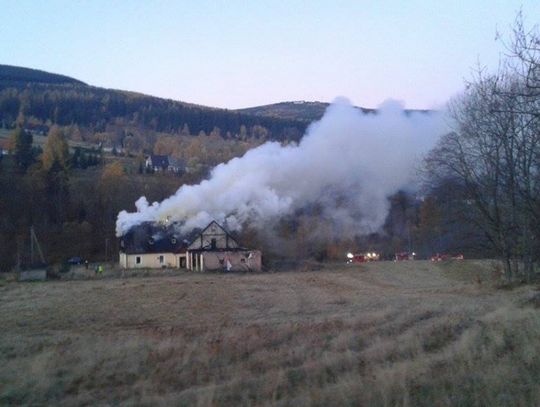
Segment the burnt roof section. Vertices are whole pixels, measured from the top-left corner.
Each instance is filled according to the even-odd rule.
[[[194,231],[188,235],[181,235],[178,230],[177,224],[173,223],[168,225],[152,222],[145,222],[131,228],[129,231],[120,238],[120,251],[129,254],[162,253],[181,253],[186,249],[190,242],[199,231],[199,230]]]

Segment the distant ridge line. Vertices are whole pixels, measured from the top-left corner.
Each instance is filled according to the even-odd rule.
[[[77,79],[64,75],[52,73],[37,69],[21,67],[9,65],[4,65],[0,64],[0,81],[7,82],[43,83],[52,84],[73,84],[85,86],[89,86],[87,84]]]

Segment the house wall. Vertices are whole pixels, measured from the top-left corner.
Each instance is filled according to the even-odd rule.
[[[213,223],[203,231],[195,240],[189,247],[189,249],[193,250],[211,247],[212,243],[212,239],[215,239],[216,244],[215,248],[220,249],[237,248],[238,246],[237,242],[231,237],[216,223]]]
[[[201,253],[203,260],[203,271],[226,270],[227,264],[227,259],[231,264],[231,271],[261,271],[262,265],[262,259],[261,252],[257,250],[247,250],[245,251],[206,251]]]
[[[173,267],[177,267],[178,255],[171,253],[158,253],[136,254],[129,254],[121,253],[120,258],[120,263],[122,267],[127,268],[150,268]],[[159,260],[160,256],[163,256],[163,264]],[[137,264],[137,257],[140,257],[140,262],[141,263]],[[122,255],[126,256],[123,261]]]
[[[126,268],[128,267],[127,262],[127,255],[124,253],[120,252],[119,255],[119,263],[121,267]]]
[[[18,277],[18,281],[45,281],[47,278],[47,273],[46,269],[36,269],[34,270],[21,271]]]

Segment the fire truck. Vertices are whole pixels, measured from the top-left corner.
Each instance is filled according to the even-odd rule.
[[[362,253],[358,254],[348,253],[347,256],[347,263],[362,263],[367,262],[376,261],[380,259],[380,255],[378,253],[372,252],[368,252],[366,253]]]

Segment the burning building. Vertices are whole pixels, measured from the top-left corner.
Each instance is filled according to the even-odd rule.
[[[180,234],[178,225],[174,223],[164,224],[153,222],[145,222],[133,227],[120,238],[120,252],[119,256],[120,264],[123,268],[180,268],[195,271],[211,271],[215,270],[234,271],[260,271],[262,256],[260,250],[253,250],[241,247],[233,236],[214,220],[202,230],[196,229],[187,234]]]
[[[330,227],[328,238],[353,238],[358,235],[377,232],[385,223],[389,207],[388,197],[403,189],[413,189],[415,182],[414,170],[420,156],[430,150],[437,141],[437,135],[447,131],[442,115],[438,113],[406,112],[398,102],[389,101],[380,106],[376,114],[365,114],[341,98],[328,108],[321,120],[311,124],[298,144],[283,145],[277,142],[268,142],[250,150],[242,156],[216,166],[205,180],[195,185],[184,184],[171,196],[160,202],[148,202],[144,195],[135,202],[136,212],[121,211],[117,216],[116,233],[120,237],[133,227],[144,222],[168,219],[181,223],[183,232],[204,227],[214,219],[233,231],[240,231],[244,225],[249,225],[251,229],[265,231],[271,223],[312,206],[317,206]],[[158,161],[152,159],[152,166]]]

